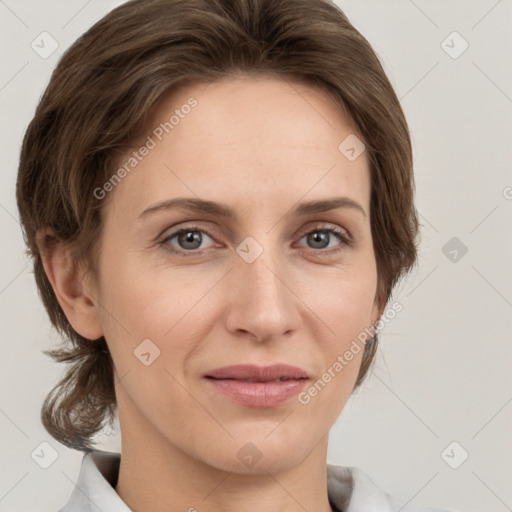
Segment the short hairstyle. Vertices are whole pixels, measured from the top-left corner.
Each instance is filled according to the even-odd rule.
[[[86,452],[94,449],[93,436],[114,420],[116,408],[113,362],[104,337],[90,341],[74,331],[60,306],[44,270],[41,254],[53,243],[60,242],[69,247],[75,267],[82,265],[95,276],[98,260],[97,241],[102,230],[101,211],[106,201],[99,201],[93,192],[111,177],[122,151],[140,137],[157,101],[182,84],[195,81],[206,82],[242,74],[291,77],[323,90],[339,105],[366,146],[371,178],[370,221],[378,275],[377,296],[382,308],[388,302],[395,284],[416,264],[418,221],[413,199],[414,185],[411,142],[407,123],[397,97],[374,50],[336,5],[327,0],[132,0],[114,9],[90,28],[65,52],[55,69],[24,136],[17,179],[16,194],[28,254],[33,260],[36,284],[52,325],[65,337],[59,349],[43,351],[58,362],[70,363],[66,373],[46,397],[41,409],[41,420],[46,430],[63,445]],[[377,350],[377,334],[366,344],[354,390],[362,383]],[[52,228],[56,236],[39,237],[45,228]]]

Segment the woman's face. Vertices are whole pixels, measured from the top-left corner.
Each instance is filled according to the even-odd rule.
[[[122,433],[141,446],[158,439],[209,465],[235,472],[278,471],[300,464],[321,443],[348,400],[357,377],[363,351],[357,337],[380,316],[376,302],[377,277],[370,225],[370,179],[367,157],[341,112],[323,91],[279,78],[243,78],[184,86],[160,103],[147,134],[135,149],[139,155],[117,175],[123,178],[105,196],[104,227],[100,242],[99,279],[93,286],[101,327],[112,354],[116,371],[116,390]],[[233,365],[271,366],[279,363],[300,368],[309,378],[278,383],[246,382],[231,378],[213,379],[214,370]],[[205,209],[165,204],[179,198],[210,205]],[[313,202],[346,198],[330,208],[303,208]],[[275,378],[277,374],[266,374],[260,380]]]

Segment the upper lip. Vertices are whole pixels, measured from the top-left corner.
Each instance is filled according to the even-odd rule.
[[[264,382],[271,381],[282,378],[293,379],[308,378],[308,374],[301,368],[285,364],[276,364],[268,366],[261,366],[244,364],[234,365],[221,368],[210,371],[204,376],[218,379],[251,380]]]

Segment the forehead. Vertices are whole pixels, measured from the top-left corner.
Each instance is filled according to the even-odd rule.
[[[369,172],[365,153],[352,162],[339,149],[340,143],[355,132],[354,126],[344,115],[342,110],[326,92],[300,82],[278,77],[261,76],[229,78],[208,83],[198,82],[181,86],[160,100],[155,107],[139,144],[153,140],[152,148],[114,191],[115,196],[123,195],[125,202],[140,211],[149,203],[181,195],[194,195],[206,199],[226,201],[226,196],[234,201],[238,198],[249,197],[260,202],[294,203],[307,193],[307,199],[337,195],[350,195],[365,205],[369,200]],[[139,147],[135,144],[128,153]]]
[[[191,113],[190,120],[173,130],[173,137],[178,144],[180,136],[187,137],[191,130],[186,129],[187,124],[193,130],[198,144],[205,146],[211,143],[236,146],[242,142],[246,148],[251,141],[267,152],[271,149],[277,149],[280,143],[296,146],[300,143],[308,148],[322,146],[327,149],[332,143],[332,139],[324,137],[329,130],[336,140],[335,134],[339,132],[354,132],[354,126],[345,116],[341,108],[327,92],[298,80],[272,75],[243,75],[206,83],[198,82],[181,86],[160,100],[154,108],[149,126],[153,127],[168,120],[173,113],[186,105],[192,98],[197,100],[197,107]],[[267,141],[268,145],[260,146]],[[278,138],[270,138],[276,134]]]

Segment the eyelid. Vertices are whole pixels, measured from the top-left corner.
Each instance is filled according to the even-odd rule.
[[[344,227],[329,222],[323,221],[311,221],[306,227],[302,228],[298,233],[301,237],[311,232],[316,230],[320,231],[325,230],[331,230],[338,231],[344,234],[348,239],[352,240],[352,236],[349,231],[349,230]],[[309,224],[313,224],[312,226]]]
[[[307,227],[300,231],[298,237],[299,241],[305,236],[313,232],[326,231],[337,238],[340,243],[337,247],[328,249],[319,249],[317,250],[309,248],[314,254],[320,257],[326,257],[338,254],[345,249],[353,246],[354,242],[353,238],[347,229],[337,225],[320,221],[313,226]],[[299,249],[309,249],[304,246],[300,246]]]
[[[340,244],[340,248],[320,249],[310,249],[315,253],[326,256],[339,252],[347,246],[353,245],[353,238],[348,230],[343,227],[323,221],[311,221],[307,226],[302,228],[294,238],[298,237],[299,241],[305,236],[316,231],[326,231],[335,236],[339,239]],[[205,234],[213,240],[219,248],[219,244],[212,235],[209,230],[196,224],[186,224],[181,227],[175,227],[169,234],[165,235],[167,229],[157,238],[161,239],[158,243],[166,250],[172,254],[183,256],[196,256],[201,255],[210,248],[186,251],[182,249],[171,249],[168,244],[168,241],[183,232],[190,231],[197,231]],[[304,246],[300,246],[301,249],[308,249]]]
[[[178,253],[183,255],[183,253],[189,253],[185,255],[197,255],[203,252],[208,249],[195,250],[189,251],[168,249],[167,242],[183,232],[191,231],[195,231],[200,232],[205,234],[213,240],[218,247],[219,243],[216,241],[214,236],[211,235],[209,230],[202,227],[198,225],[192,224],[188,224],[181,227],[177,227],[172,229],[168,234],[164,234],[169,230],[166,229],[163,234],[158,237],[160,240],[158,243],[163,246],[167,250],[172,253]]]

